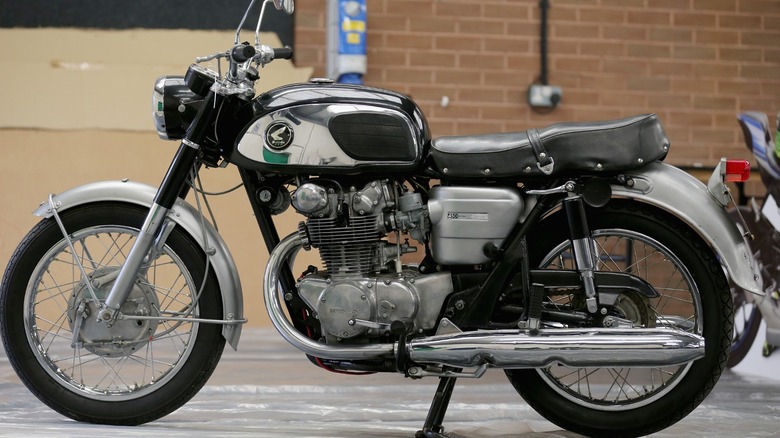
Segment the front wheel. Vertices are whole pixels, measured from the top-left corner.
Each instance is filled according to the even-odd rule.
[[[146,209],[127,204],[103,202],[79,206],[65,211],[60,216],[72,243],[72,250],[53,217],[45,219],[32,229],[13,254],[0,287],[0,310],[2,337],[10,362],[23,382],[41,401],[62,414],[79,421],[121,425],[135,425],[158,419],[181,406],[197,393],[216,367],[225,343],[220,326],[192,321],[192,317],[222,319],[222,304],[214,274],[206,271],[206,259],[200,248],[187,233],[175,227],[156,257],[137,278],[119,314],[145,318],[131,319],[119,318],[111,325],[96,320],[97,311],[105,299],[145,219]],[[78,266],[80,262],[93,288],[88,287]]]
[[[588,218],[598,256],[598,270],[630,273],[649,282],[658,294],[654,298],[627,294],[618,298],[609,313],[635,327],[664,327],[697,334],[705,337],[705,356],[693,362],[677,366],[578,368],[555,365],[542,369],[507,370],[506,374],[517,391],[540,414],[563,428],[590,436],[640,436],[663,429],[678,421],[694,409],[714,387],[726,363],[732,332],[732,306],[728,283],[721,267],[711,249],[684,224],[660,211],[643,205],[613,201],[606,208],[589,210]],[[532,264],[549,269],[574,269],[570,242],[560,235],[566,228],[566,217],[560,212],[542,221],[529,237]],[[584,300],[577,294],[548,296],[545,305],[566,312],[584,312]],[[550,330],[561,323],[550,323]]]

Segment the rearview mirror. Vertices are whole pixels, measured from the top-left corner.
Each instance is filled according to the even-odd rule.
[[[284,10],[284,12],[288,14],[292,14],[294,10],[294,0],[274,0],[274,4],[277,9],[280,10]]]

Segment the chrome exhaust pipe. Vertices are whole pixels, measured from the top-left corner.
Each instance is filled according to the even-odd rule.
[[[671,329],[623,329],[584,328],[568,329],[540,330],[533,334],[529,331],[513,330],[462,332],[413,339],[406,344],[406,354],[411,361],[420,364],[446,365],[459,368],[479,366],[485,364],[499,368],[540,368],[556,363],[577,367],[657,367],[683,364],[704,356],[704,338],[698,335]],[[282,240],[270,256],[264,277],[264,302],[273,325],[288,342],[305,353],[322,359],[339,360],[357,360],[396,356],[399,346],[395,344],[332,345],[317,342],[301,334],[286,317],[280,298],[279,275],[281,268],[302,245],[298,235],[294,233]]]
[[[280,269],[302,245],[298,233],[293,233],[282,240],[271,253],[263,278],[264,300],[266,308],[272,323],[282,336],[291,344],[305,353],[322,359],[339,360],[354,360],[376,358],[386,356],[392,356],[394,349],[393,344],[372,344],[349,346],[333,346],[317,342],[305,336],[298,331],[287,318],[280,300]]]
[[[533,335],[527,331],[509,330],[465,332],[414,339],[407,344],[407,353],[410,360],[420,364],[435,364],[462,368],[479,366],[484,363],[497,368],[541,368],[556,363],[574,367],[653,367],[679,365],[704,357],[704,338],[694,334],[666,328],[648,329],[617,329],[583,328],[571,329],[540,330]]]

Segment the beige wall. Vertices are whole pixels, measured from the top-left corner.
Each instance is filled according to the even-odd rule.
[[[47,196],[87,182],[125,178],[158,186],[179,143],[160,140],[154,131],[150,101],[155,78],[167,74],[183,74],[194,58],[228,48],[233,42],[232,32],[135,30],[131,31],[102,31],[39,29],[0,30],[0,64],[5,75],[0,87],[0,206],[0,268],[4,269],[15,247],[38,220],[31,213]],[[236,261],[244,290],[246,316],[252,325],[267,325],[267,316],[262,306],[261,279],[267,254],[244,191],[238,190],[228,195],[210,198],[222,234]],[[312,69],[298,69],[285,60],[261,70],[261,86],[266,88],[308,79]],[[202,175],[206,191],[218,191],[235,186],[241,181],[234,166],[223,169],[208,169]],[[282,235],[294,231],[299,219],[288,213],[276,221]],[[272,35],[264,35],[265,44],[274,44]]]

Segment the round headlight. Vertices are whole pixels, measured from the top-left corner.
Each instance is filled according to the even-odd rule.
[[[190,123],[196,115],[199,105],[203,99],[189,89],[183,76],[164,76],[156,79],[152,100],[152,112],[158,135],[161,139],[172,140],[183,138]]]

